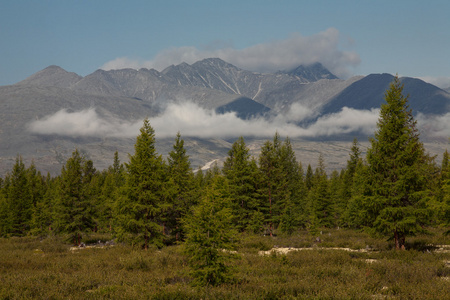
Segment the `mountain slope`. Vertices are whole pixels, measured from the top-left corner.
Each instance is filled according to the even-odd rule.
[[[355,82],[346,88],[335,97],[328,102],[323,108],[322,114],[326,114],[338,112],[345,106],[351,108],[369,110],[373,108],[379,108],[384,101],[384,93],[388,88],[394,77],[393,75],[387,74],[371,74]],[[400,79],[404,86],[404,94],[409,95],[409,105],[415,114],[419,112],[426,114],[442,114],[450,110],[450,94],[449,94],[435,86],[418,79],[404,77]]]
[[[68,72],[60,67],[58,66],[52,65],[32,75],[26,79],[16,84],[19,85],[30,85],[43,87],[44,86],[52,86],[57,87],[66,88],[70,87],[78,82],[82,77],[72,72]]]
[[[220,113],[234,112],[242,119],[253,119],[263,115],[265,120],[258,120],[267,127],[266,132],[276,131],[278,126],[293,125],[298,114],[308,113],[312,124],[321,116],[341,111],[344,106],[359,109],[379,108],[384,99],[384,93],[394,76],[387,74],[375,74],[353,77],[346,80],[338,79],[321,65],[301,66],[292,70],[268,74],[257,73],[241,69],[217,58],[200,60],[192,65],[184,64],[169,67],[161,72],[151,69],[98,70],[84,77],[55,66],[51,66],[14,85],[0,87],[0,176],[13,165],[17,154],[23,155],[25,161],[29,162],[33,159],[41,171],[56,174],[60,172],[62,165],[75,148],[91,159],[99,170],[111,165],[114,151],[118,150],[122,160],[127,161],[127,154],[133,151],[135,137],[129,134],[125,136],[73,133],[78,122],[90,130],[100,127],[110,132],[124,124],[138,133],[133,122],[138,122],[146,117],[152,118],[159,116],[169,127],[177,123],[173,114],[168,117],[163,112],[173,104],[194,103],[204,110],[200,117],[206,119],[215,117],[218,123],[231,116],[218,116],[213,112]],[[405,85],[405,92],[410,94],[410,105],[415,113],[421,112],[427,115],[437,114],[442,115],[450,111],[450,93],[417,79],[401,78]],[[216,159],[224,159],[233,140],[232,136],[225,139],[218,133],[210,138],[185,137],[187,148],[194,168]],[[58,123],[44,122],[48,126],[56,124],[68,130],[30,130],[30,122],[38,120],[53,120],[58,117]],[[292,141],[298,141],[299,156],[304,151],[317,154],[326,151],[315,144],[314,149],[302,148],[303,139],[291,135]],[[159,152],[166,155],[171,149],[173,138],[166,138],[158,141]],[[251,148],[254,154],[267,137],[254,135]],[[191,118],[185,106],[177,106],[183,108],[175,112],[181,117]],[[222,124],[212,124],[214,128],[225,129]],[[317,137],[332,140],[335,136]],[[341,155],[344,166],[347,157]],[[206,127],[212,123],[199,123]],[[266,120],[278,120],[276,124]],[[347,139],[353,139],[353,131]],[[178,128],[183,136],[183,128]],[[72,118],[71,124],[66,118]]]

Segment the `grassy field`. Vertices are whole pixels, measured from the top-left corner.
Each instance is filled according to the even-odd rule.
[[[123,245],[100,248],[93,248],[71,251],[70,246],[58,238],[37,239],[33,238],[20,238],[0,239],[0,299],[450,299],[450,248],[436,245],[450,245],[449,237],[443,236],[441,231],[435,229],[431,234],[409,238],[408,251],[396,251],[391,248],[392,242],[373,238],[359,232],[347,230],[323,230],[319,241],[305,231],[289,237],[242,236],[238,256],[231,264],[234,270],[234,282],[216,287],[191,287],[186,260],[179,245],[146,251]],[[267,255],[261,255],[261,251],[266,251],[275,247],[296,250],[283,254],[273,252]],[[98,240],[108,240],[109,236],[96,235],[89,237],[88,243]]]

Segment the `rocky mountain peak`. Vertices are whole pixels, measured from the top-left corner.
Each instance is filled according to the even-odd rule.
[[[65,88],[71,87],[83,78],[77,74],[73,72],[69,72],[60,67],[55,65],[52,65],[30,76],[24,80],[16,84],[19,85],[45,86],[51,86]]]
[[[240,69],[233,65],[219,58],[207,58],[202,60],[201,60],[191,65],[195,68],[205,68],[203,67],[212,68],[227,69],[231,69],[240,70]]]
[[[318,62],[308,65],[301,65],[293,69],[286,71],[279,72],[282,73],[297,77],[305,80],[308,82],[314,82],[323,79],[338,79],[338,77],[333,74],[320,63]]]

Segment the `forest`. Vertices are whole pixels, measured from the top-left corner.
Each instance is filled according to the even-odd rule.
[[[259,157],[251,157],[243,136],[234,142],[222,167],[217,165],[206,171],[192,169],[180,132],[175,137],[172,151],[164,158],[155,149],[155,133],[148,119],[144,120],[134,147],[135,153],[128,156],[128,162],[122,163],[117,152],[111,155],[112,166],[102,171],[95,170],[93,162],[75,150],[62,168],[60,176],[42,175],[33,164],[25,166],[19,154],[11,171],[0,179],[0,237],[8,239],[16,237],[45,239],[51,237],[58,237],[75,246],[80,246],[92,236],[106,234],[119,243],[138,249],[162,249],[182,244],[195,283],[199,285],[218,285],[228,281],[228,261],[238,246],[240,240],[253,236],[296,238],[300,231],[318,239],[322,232],[328,230],[351,230],[389,241],[398,250],[412,248],[407,238],[437,230],[445,240],[450,224],[450,156],[448,152],[443,153],[441,166],[436,164],[433,157],[427,154],[421,141],[412,112],[408,108],[408,99],[402,93],[403,87],[397,77],[385,94],[386,103],[382,105],[379,120],[366,157],[362,157],[357,140],[353,141],[346,168],[329,174],[325,173],[325,158],[320,154],[316,169],[297,160],[288,137],[284,138],[277,133],[262,146]]]

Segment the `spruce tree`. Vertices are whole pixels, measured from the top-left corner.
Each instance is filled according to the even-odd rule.
[[[184,147],[184,142],[179,131],[176,136],[172,151],[168,154],[168,177],[170,181],[168,185],[172,188],[170,191],[170,201],[172,209],[169,212],[167,220],[170,231],[174,234],[177,240],[183,236],[180,220],[188,213],[191,206],[195,204],[194,194],[193,190],[194,186],[194,174],[191,168],[189,158]]]
[[[191,213],[186,215],[183,221],[186,237],[184,246],[185,252],[188,257],[189,265],[191,269],[191,274],[194,278],[193,285],[217,285],[229,281],[232,275],[232,270],[229,265],[229,260],[234,256],[232,252],[235,248],[237,241],[237,235],[232,222],[233,218],[228,183],[224,176],[217,175],[212,180],[211,184],[207,187],[205,192],[202,196],[198,205],[193,208]]]
[[[329,185],[328,178],[326,173],[324,160],[322,154],[320,154],[318,160],[318,165],[314,173],[312,180],[312,186],[309,192],[309,211],[311,228],[316,229],[318,226],[331,227],[334,225],[334,213],[329,190]]]
[[[10,178],[9,174],[7,174],[2,182],[2,186],[0,190],[0,237],[5,237],[9,235],[11,231],[11,225],[9,222],[9,210],[8,195],[8,191],[10,183]]]
[[[85,186],[86,181],[90,174],[85,175],[83,171],[84,159],[81,155],[78,150],[75,150],[62,169],[59,182],[57,211],[56,212],[56,224],[58,232],[68,234],[71,241],[76,245],[80,245],[83,234],[89,231],[93,228],[93,222],[92,203],[90,203]]]
[[[228,153],[228,157],[224,163],[223,172],[228,180],[230,187],[230,194],[233,201],[233,213],[239,230],[242,231],[249,229],[252,231],[261,231],[260,213],[263,209],[258,191],[258,169],[255,160],[251,158],[243,137],[239,137],[233,144]]]
[[[30,188],[29,177],[21,156],[17,156],[17,157],[9,179],[9,184],[7,192],[7,200],[8,214],[7,221],[9,225],[9,232],[11,235],[20,236],[24,235],[29,231],[33,208],[33,200],[32,189]]]
[[[163,238],[163,229],[161,219],[164,209],[169,209],[165,206],[167,198],[165,187],[166,173],[165,165],[161,155],[157,155],[155,144],[155,133],[148,119],[145,119],[134,147],[135,151],[134,155],[130,155],[128,164],[126,164],[127,172],[127,180],[122,193],[116,205],[118,222],[119,224],[117,231],[118,235],[121,240],[127,240],[133,244],[142,246],[144,249],[148,249],[150,245],[162,246]]]
[[[344,225],[347,223],[346,216],[347,216],[346,211],[350,200],[352,196],[353,187],[354,183],[354,178],[358,164],[361,159],[361,151],[359,147],[358,140],[354,138],[349,156],[347,163],[346,168],[342,170],[341,183],[336,204],[335,207],[339,225]]]
[[[259,167],[261,174],[261,193],[265,200],[266,206],[268,210],[267,220],[269,224],[269,230],[271,234],[275,227],[282,223],[285,224],[279,228],[286,232],[291,232],[301,224],[301,214],[306,206],[305,199],[305,192],[301,167],[297,161],[288,136],[282,144],[277,132],[272,141],[268,141],[262,146],[259,158]]]
[[[54,222],[55,214],[55,201],[58,197],[58,186],[57,179],[51,177],[48,172],[43,182],[44,190],[43,188],[44,193],[40,199],[36,204],[33,211],[32,220],[32,229],[31,233],[34,235],[43,236],[49,235],[52,230],[52,226]]]
[[[428,213],[426,209],[427,195],[427,186],[432,175],[432,160],[425,152],[423,145],[419,139],[419,133],[410,108],[409,110],[407,97],[403,96],[403,86],[397,76],[384,95],[386,103],[382,105],[375,135],[370,141],[371,145],[367,153],[368,169],[366,173],[365,190],[360,200],[360,210],[359,215],[365,219],[363,222],[372,232],[384,235],[394,239],[396,249],[404,248],[406,237],[423,230],[421,226],[428,221]]]

